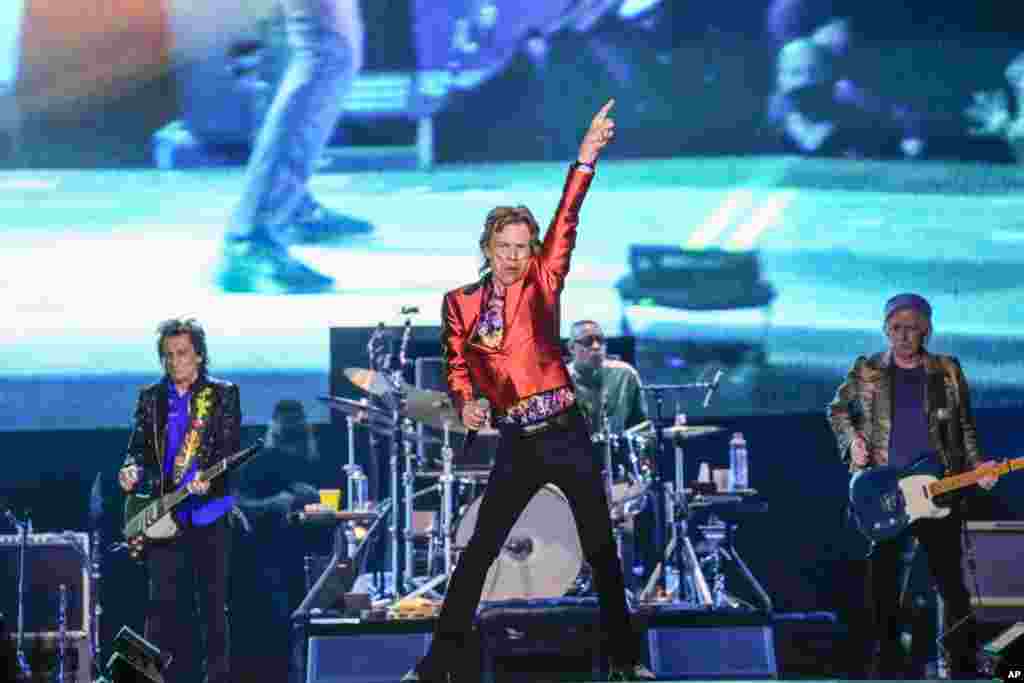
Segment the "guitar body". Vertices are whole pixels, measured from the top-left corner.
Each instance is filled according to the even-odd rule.
[[[172,540],[183,532],[173,514],[189,496],[186,486],[193,478],[209,481],[242,464],[262,449],[264,440],[258,438],[254,445],[230,456],[218,463],[183,480],[178,490],[158,497],[130,493],[126,498],[125,505],[123,535],[127,539],[133,559],[141,559],[146,541],[161,540]]]
[[[943,465],[933,458],[922,458],[909,466],[902,468],[879,466],[859,472],[851,479],[849,491],[850,501],[860,531],[871,541],[878,542],[893,538],[901,533],[916,519],[945,517],[951,512],[950,508],[942,503],[949,501],[937,500],[929,493],[928,487],[939,480],[945,472]]]

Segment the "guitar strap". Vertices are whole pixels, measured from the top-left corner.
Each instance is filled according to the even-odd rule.
[[[209,422],[209,416],[213,401],[213,387],[208,385],[200,390],[194,399],[194,413],[191,417],[190,426],[174,459],[173,478],[175,486],[180,485],[196,456],[203,441]]]

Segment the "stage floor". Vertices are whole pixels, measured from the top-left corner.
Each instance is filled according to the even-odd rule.
[[[879,308],[886,297],[907,288],[924,292],[935,306],[936,348],[959,354],[972,381],[1014,387],[1024,378],[1024,318],[1019,314],[1024,260],[1024,171],[1013,167],[825,161],[790,158],[686,159],[603,162],[582,213],[580,237],[563,301],[563,325],[577,318],[597,319],[614,335],[626,318],[637,335],[661,339],[717,340],[751,336],[764,344],[770,364],[837,371],[857,353],[881,346]],[[77,428],[121,424],[130,412],[134,386],[158,373],[153,346],[154,325],[170,315],[196,315],[208,326],[214,373],[229,376],[275,373],[294,378],[299,398],[311,398],[310,387],[327,388],[329,326],[402,323],[401,306],[418,306],[415,324],[437,325],[441,293],[475,278],[478,262],[476,242],[485,212],[499,203],[525,203],[545,222],[555,208],[565,171],[564,164],[529,163],[442,167],[430,172],[393,172],[318,176],[311,187],[325,205],[373,222],[375,233],[337,247],[295,248],[294,253],[339,281],[337,292],[313,296],[224,295],[211,281],[226,220],[241,191],[242,169],[179,171],[133,170],[19,171],[0,174],[0,207],[5,217],[5,247],[0,254],[0,375],[4,389],[2,429],[39,427],[42,410],[51,423],[63,424],[55,398],[22,398],[26,385],[53,382],[54,391],[75,391],[68,380],[119,386],[85,420],[69,415]],[[624,310],[613,284],[628,271],[627,250],[633,243],[760,251],[764,275],[779,294],[766,315],[693,314],[654,308]],[[245,399],[247,421],[268,418],[272,401]]]

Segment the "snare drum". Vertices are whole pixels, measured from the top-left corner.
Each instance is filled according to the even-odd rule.
[[[583,565],[583,554],[575,520],[565,496],[556,486],[548,484],[537,492],[520,515],[508,536],[498,556],[489,569],[481,594],[481,601],[562,597],[573,587]],[[458,524],[456,535],[456,546],[460,551],[467,546],[475,530],[479,509],[484,496],[480,496],[468,508]]]

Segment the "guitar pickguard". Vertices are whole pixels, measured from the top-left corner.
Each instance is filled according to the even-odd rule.
[[[144,533],[147,538],[153,540],[164,540],[172,538],[178,535],[179,531],[179,526],[175,521],[172,514],[165,514],[147,527]]]

